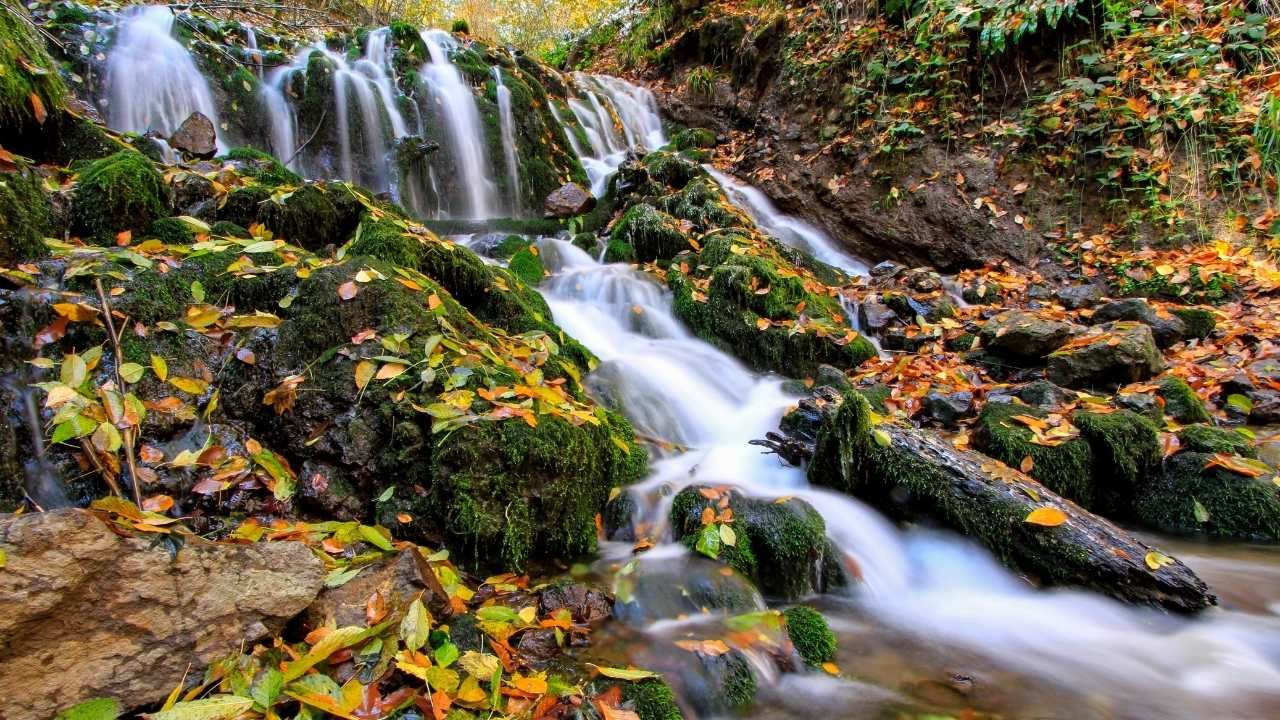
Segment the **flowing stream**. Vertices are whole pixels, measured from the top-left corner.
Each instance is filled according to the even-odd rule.
[[[491,70],[495,81],[495,93],[499,111],[500,129],[503,147],[504,162],[506,167],[509,195],[512,199],[511,216],[516,217],[521,214],[519,190],[520,186],[515,131],[515,123],[512,110],[510,90],[504,85],[501,68],[495,65]]]

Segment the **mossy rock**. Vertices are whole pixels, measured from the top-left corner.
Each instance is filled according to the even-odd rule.
[[[303,183],[303,179],[297,174],[290,170],[272,155],[254,148],[242,147],[232,149],[219,159],[224,160],[240,161],[239,166],[241,174],[254,178],[261,184],[271,187],[283,185],[299,185]]]
[[[648,204],[639,204],[628,209],[612,231],[605,258],[606,262],[638,261],[647,263],[662,259],[669,259],[691,247],[676,219]]]
[[[0,266],[10,267],[20,262],[38,258],[48,254],[42,239],[51,231],[49,200],[42,189],[39,176],[28,169],[9,173],[0,173]]]
[[[702,232],[717,228],[742,226],[741,215],[729,203],[723,193],[711,178],[703,176],[688,181],[683,188],[656,200],[655,204],[657,208],[679,220],[685,220]]]
[[[141,154],[133,151],[122,151],[93,162],[81,173],[75,187],[72,211],[73,230],[94,241],[109,242],[121,231],[140,233],[145,230],[155,221],[168,215],[171,202],[170,189],[155,166]]]
[[[1127,410],[1106,413],[1077,411],[1071,419],[1091,448],[1094,463],[1090,475],[1095,486],[1093,506],[1085,506],[1106,513],[1128,513],[1135,492],[1159,466],[1163,454],[1158,428],[1148,418]]]
[[[7,4],[0,16],[0,129],[6,137],[5,143],[11,149],[30,153],[34,146],[43,145],[46,140],[40,137],[48,123],[56,124],[55,116],[62,114],[68,93],[58,65],[49,54],[29,14],[21,6]]]
[[[624,702],[630,704],[632,710],[639,716],[640,720],[683,720],[683,715],[672,690],[666,682],[660,679],[648,679],[637,682],[622,683],[622,697]]]
[[[1248,458],[1257,458],[1257,451],[1251,439],[1242,432],[1231,429],[1220,428],[1205,424],[1195,424],[1182,428],[1177,434],[1182,450],[1190,452],[1201,453],[1235,455]]]
[[[596,540],[595,515],[605,504],[612,488],[635,482],[642,471],[644,451],[633,443],[630,425],[617,414],[607,413],[599,426],[586,423],[576,426],[559,417],[540,416],[535,428],[519,420],[473,423],[441,437],[432,454],[432,483],[422,510],[463,547],[462,557],[470,561],[523,569],[531,558],[566,560],[594,551]]]
[[[704,128],[686,128],[675,134],[672,140],[673,145],[679,150],[698,149],[707,149],[715,147],[717,143],[714,131]]]
[[[1158,394],[1164,401],[1164,413],[1179,423],[1186,424],[1211,422],[1212,418],[1205,404],[1191,387],[1183,379],[1173,376],[1169,376],[1162,379],[1158,385]]]
[[[1030,456],[1033,464],[1029,474],[1054,491],[1086,507],[1091,507],[1097,498],[1097,489],[1092,471],[1094,458],[1089,442],[1082,437],[1071,438],[1057,445],[1044,445],[1033,442],[1035,435],[1031,428],[1015,419],[1016,416],[1026,416],[1041,420],[1048,417],[1049,412],[1038,407],[1020,404],[990,402],[985,406],[979,416],[973,437],[974,446],[986,454],[1014,468],[1020,467],[1025,458]]]
[[[207,302],[234,305],[239,312],[279,311],[278,303],[289,291],[295,280],[293,270],[284,270],[237,278],[227,269],[242,256],[235,248],[221,251],[204,251],[188,255],[178,267],[162,273],[153,268],[135,270],[126,286],[127,292],[112,304],[133,319],[148,325],[163,321],[180,323],[187,307],[196,302],[192,288],[195,282],[202,287]],[[260,254],[254,257],[261,267],[280,262],[279,256]]]
[[[698,164],[675,153],[660,151],[650,153],[643,158],[642,163],[647,170],[649,177],[656,181],[675,189],[683,188],[689,181],[705,173]]]
[[[300,247],[315,251],[342,244],[353,233],[359,222],[361,207],[345,186],[338,183],[304,185],[278,199],[273,196],[258,205],[258,219],[278,238]]]
[[[1216,316],[1211,310],[1201,307],[1187,307],[1183,308],[1171,308],[1170,312],[1185,323],[1185,336],[1189,338],[1203,339],[1211,335],[1216,328]]]
[[[1254,477],[1216,466],[1207,467],[1214,455],[1196,452],[1180,452],[1165,460],[1163,471],[1140,491],[1135,502],[1135,514],[1138,520],[1151,527],[1166,532],[1182,534],[1203,533],[1218,536],[1247,539],[1280,539],[1280,488],[1274,483],[1275,471]]]
[[[822,572],[823,560],[833,551],[826,537],[825,524],[820,514],[804,501],[793,498],[780,502],[769,499],[752,498],[730,489],[713,489],[717,499],[711,499],[699,491],[708,489],[692,486],[682,490],[673,500],[671,518],[674,538],[692,550],[707,552],[714,549],[715,558],[755,581],[765,595],[791,600],[825,589],[828,579]],[[718,516],[726,507],[732,512],[730,526],[735,543],[731,545],[724,541],[719,522],[709,525],[702,524],[703,511],[710,507]],[[708,546],[703,534],[720,533]]]
[[[415,269],[420,268],[423,251],[423,243],[420,239],[404,230],[390,218],[375,218],[366,214],[359,225],[347,252],[355,255],[368,255],[398,265]]]
[[[783,611],[786,622],[786,630],[797,652],[806,664],[816,667],[835,659],[837,646],[836,637],[821,614],[811,608],[803,606],[795,606]]]
[[[195,233],[191,226],[178,218],[169,217],[159,219],[152,223],[146,232],[147,236],[156,238],[170,245],[190,244],[194,241]]]
[[[525,247],[516,252],[509,261],[508,269],[517,277],[527,285],[535,286],[540,283],[545,273],[544,267],[540,257],[536,253],[535,248]]]

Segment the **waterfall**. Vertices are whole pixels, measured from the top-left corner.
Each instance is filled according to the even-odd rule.
[[[626,158],[629,150],[644,152],[656,149],[666,144],[655,97],[647,88],[633,85],[621,79],[608,76],[573,73],[571,85],[579,96],[569,98],[567,104],[591,147],[584,148],[574,132],[552,103],[551,109],[554,116],[565,130],[571,145],[587,173],[593,195],[603,197],[608,180]]]
[[[116,130],[143,133],[155,130],[168,138],[192,112],[199,111],[212,121],[216,131],[218,127],[218,115],[209,85],[198,69],[191,54],[172,34],[175,16],[167,6],[132,6],[123,15],[116,42],[109,52],[106,71],[107,118],[109,126]],[[225,150],[220,136],[217,145]]]
[[[429,51],[430,61],[421,67],[421,76],[431,98],[434,112],[441,118],[447,136],[442,143],[451,154],[465,203],[460,209],[448,208],[451,216],[469,219],[485,219],[494,215],[496,188],[489,176],[489,164],[485,147],[485,134],[474,94],[460,71],[449,58],[449,53],[457,48],[457,42],[450,34],[442,30],[424,30],[420,34]]]
[[[244,25],[246,40],[246,44],[249,56],[257,66],[257,72],[260,81],[264,78],[263,56],[257,44],[256,32],[253,26],[249,24]]]
[[[515,125],[511,103],[511,91],[504,85],[500,67],[495,65],[491,70],[495,81],[495,92],[499,111],[500,125],[504,157],[507,173],[508,187],[511,199],[511,215],[515,217],[521,215],[521,195],[515,133]]]

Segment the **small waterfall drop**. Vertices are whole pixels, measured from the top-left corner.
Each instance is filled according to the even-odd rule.
[[[260,80],[264,79],[263,55],[258,46],[256,32],[253,26],[245,23],[244,28],[246,39],[246,45],[250,59],[256,64],[258,76]]]
[[[521,215],[521,196],[517,150],[515,134],[515,124],[512,108],[511,92],[503,83],[501,68],[496,65],[491,69],[495,82],[495,91],[499,112],[500,126],[510,199],[511,215],[515,217]]]
[[[210,119],[217,130],[219,124],[217,111],[209,85],[198,69],[191,54],[172,34],[175,16],[166,5],[133,6],[123,14],[115,44],[109,51],[106,72],[107,117],[109,126],[115,130],[143,133],[155,130],[168,138],[191,113],[198,111]],[[224,149],[219,136],[218,147]]]
[[[572,77],[572,84],[579,96],[569,98],[567,104],[590,147],[583,147],[579,139],[552,103],[552,112],[564,128],[572,146],[588,175],[593,195],[600,198],[605,194],[608,180],[626,158],[629,150],[644,152],[656,149],[666,144],[655,97],[650,90],[610,76],[575,73]]]
[[[420,35],[428,49],[430,61],[421,67],[421,76],[433,102],[433,111],[438,114],[445,128],[445,141],[452,156],[465,203],[459,208],[447,208],[450,216],[469,219],[482,219],[493,217],[496,204],[495,185],[489,175],[489,165],[485,145],[484,129],[473,92],[460,71],[450,60],[449,53],[457,48],[457,41],[448,33],[442,30],[423,30]]]

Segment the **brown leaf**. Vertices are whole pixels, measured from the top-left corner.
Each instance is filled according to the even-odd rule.
[[[33,113],[37,123],[43,125],[47,117],[47,111],[39,95],[34,91],[29,94],[29,98]]]
[[[1030,473],[1034,467],[1034,460],[1031,455],[1027,455],[1021,462],[1019,468],[1023,473]]]
[[[358,286],[352,281],[349,281],[339,286],[338,290],[338,294],[341,299],[345,301],[353,299],[359,292]]]

